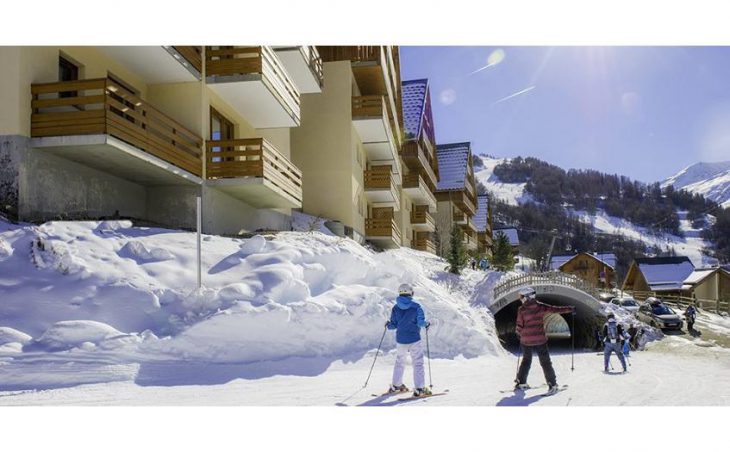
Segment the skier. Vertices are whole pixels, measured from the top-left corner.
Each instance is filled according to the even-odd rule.
[[[388,392],[405,392],[409,390],[403,383],[403,375],[408,353],[411,357],[414,376],[414,397],[422,397],[431,395],[430,389],[425,386],[425,377],[423,353],[423,347],[421,341],[420,328],[429,328],[430,323],[426,321],[424,312],[420,305],[412,299],[414,291],[410,284],[400,284],[399,289],[399,295],[396,300],[396,305],[392,308],[390,321],[386,322],[386,327],[391,330],[396,329],[397,355],[393,373],[392,382]]]
[[[486,271],[488,267],[488,263],[487,259],[483,257],[480,261],[479,264],[479,268],[484,271]]]
[[[471,261],[471,266],[472,270],[476,270],[476,263],[477,263],[475,258],[472,258]]]
[[[619,359],[622,365],[624,374],[627,372],[626,362],[622,350],[621,341],[624,336],[624,332],[623,327],[616,322],[615,316],[612,312],[607,315],[608,321],[603,325],[604,348],[604,372],[608,373],[609,363],[611,353],[615,352]]]
[[[548,384],[548,394],[555,394],[558,390],[555,372],[551,362],[547,345],[547,338],[544,328],[544,316],[553,313],[575,313],[575,306],[562,307],[549,305],[538,302],[536,298],[536,291],[529,286],[519,291],[522,304],[518,310],[516,324],[516,332],[519,337],[524,354],[515,382],[515,390],[530,388],[527,384],[527,378],[531,365],[533,352],[537,354],[546,380]]]
[[[688,332],[693,333],[694,331],[694,326],[696,315],[697,310],[693,302],[686,309],[684,314],[687,322],[688,328]]]

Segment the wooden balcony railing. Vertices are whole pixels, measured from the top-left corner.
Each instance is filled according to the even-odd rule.
[[[283,65],[273,50],[267,46],[254,46],[250,47],[242,47],[220,48],[206,47],[206,77],[232,77],[259,74],[264,82],[270,85],[283,101],[290,113],[299,116],[300,94]]]
[[[371,237],[391,237],[395,243],[400,244],[401,242],[401,232],[394,218],[387,218],[367,218],[365,224],[366,236]]]
[[[38,137],[107,134],[130,144],[152,155],[198,176],[202,176],[202,138],[108,78],[34,84],[31,87],[32,100],[31,137]]]
[[[412,140],[404,143],[401,147],[401,156],[408,167],[417,172],[426,174],[428,178],[428,184],[432,191],[434,190],[438,182],[437,174],[426,153],[416,140]]]
[[[205,144],[207,148],[206,159],[206,175],[208,179],[234,178],[263,178],[300,203],[302,199],[302,172],[270,143],[262,138],[253,138],[251,139],[240,139],[209,141]]]
[[[459,223],[464,223],[468,220],[467,219],[466,215],[462,212],[456,209],[453,213],[453,221]]]
[[[314,46],[300,46],[301,50],[307,61],[311,71],[317,78],[321,87],[323,83],[323,62],[321,57],[316,47]]]
[[[422,206],[427,208],[420,209],[418,205],[416,209],[411,212],[411,224],[422,224],[429,225],[435,228],[435,220],[427,209],[428,206]]]
[[[393,202],[396,204],[400,204],[400,195],[394,176],[390,167],[385,167],[381,168],[374,168],[364,171],[364,186],[366,191],[375,190],[387,190],[392,194]]]
[[[202,74],[202,46],[173,46],[174,50],[178,53],[194,67],[198,72]]]
[[[429,252],[436,255],[436,247],[434,242],[429,238],[419,238],[421,237],[415,239],[415,244],[414,248],[418,250],[423,251]]]
[[[340,61],[347,60],[354,62],[380,62],[381,56],[381,46],[318,46],[318,50],[324,62]]]
[[[356,96],[352,98],[352,118],[370,118],[374,117],[379,118],[388,118],[385,116],[386,108],[385,97],[380,95],[372,95],[368,96]]]

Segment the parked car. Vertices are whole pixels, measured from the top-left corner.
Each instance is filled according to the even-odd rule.
[[[617,295],[613,294],[615,293],[607,292],[599,292],[599,300],[603,302],[608,302]]]
[[[663,329],[670,329],[681,330],[683,323],[682,318],[668,306],[657,299],[651,301],[647,300],[647,302],[641,305],[636,313],[637,318],[653,327]]]
[[[639,311],[640,306],[638,302],[634,298],[630,297],[624,297],[618,298],[619,297],[611,299],[610,303],[619,306],[628,311],[632,313]]]

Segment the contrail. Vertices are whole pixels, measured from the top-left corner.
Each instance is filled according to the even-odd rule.
[[[494,102],[492,105],[495,105],[502,102],[517,96],[521,95],[530,91],[536,88],[536,85],[534,85],[509,95]]]
[[[493,66],[497,65],[499,63],[489,63],[489,64],[471,72],[467,75],[469,76],[473,75],[486,69]]]

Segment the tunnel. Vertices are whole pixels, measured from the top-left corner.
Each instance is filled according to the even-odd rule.
[[[495,289],[495,295],[499,295],[489,307],[494,316],[496,329],[500,340],[506,348],[511,350],[517,348],[518,340],[515,332],[517,312],[520,305],[519,296],[519,290],[528,285],[535,289],[538,302],[558,306],[576,306],[576,315],[573,319],[571,314],[553,314],[546,316],[545,321],[546,333],[548,333],[548,344],[554,346],[571,346],[571,336],[574,336],[575,348],[594,348],[597,344],[595,333],[596,329],[601,329],[606,320],[600,302],[589,293],[579,288],[566,285],[556,284],[549,281],[528,281],[523,284],[513,284],[505,290]]]

